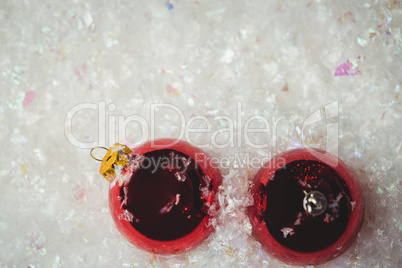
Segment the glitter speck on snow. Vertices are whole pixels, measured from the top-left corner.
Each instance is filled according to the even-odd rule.
[[[168,94],[173,95],[179,95],[179,90],[171,85],[169,84],[166,85],[166,90]]]
[[[357,41],[359,45],[363,47],[367,46],[367,43],[369,43],[365,40],[359,37],[357,37]]]
[[[167,8],[170,10],[172,10],[174,7],[172,3],[171,4],[169,0],[167,0],[166,3]]]
[[[348,59],[346,63],[343,63],[336,68],[335,72],[335,76],[352,76],[360,74],[360,71],[358,67],[357,66],[355,67]]]
[[[35,96],[35,92],[34,91],[30,91],[25,93],[25,97],[23,101],[23,107],[25,108],[27,106],[34,100]]]

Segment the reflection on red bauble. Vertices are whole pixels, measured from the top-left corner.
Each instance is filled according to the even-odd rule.
[[[113,219],[121,233],[131,242],[135,245],[150,252],[160,254],[175,254],[192,248],[204,240],[214,230],[209,223],[211,217],[209,208],[214,205],[216,193],[222,179],[219,170],[210,166],[209,158],[202,150],[195,147],[186,142],[167,139],[162,139],[148,142],[136,148],[129,154],[130,164],[123,169],[118,177],[110,183],[109,200],[110,209]]]
[[[249,208],[249,215],[253,230],[254,237],[259,241],[269,254],[287,263],[297,265],[313,265],[325,262],[337,256],[343,252],[350,246],[357,234],[362,224],[364,213],[364,203],[362,191],[356,178],[347,166],[335,156],[318,150],[297,149],[280,154],[264,165],[255,176],[253,186],[251,190],[254,200],[254,205]]]

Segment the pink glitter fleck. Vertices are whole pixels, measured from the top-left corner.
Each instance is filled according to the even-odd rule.
[[[342,64],[336,68],[335,72],[335,76],[352,76],[360,74],[360,70],[357,68],[359,67],[353,68],[353,65],[348,59],[347,62]]]
[[[23,101],[23,103],[22,103],[24,108],[28,105],[34,100],[35,96],[35,92],[34,91],[30,91],[25,93],[25,97]]]
[[[169,84],[166,85],[166,90],[168,94],[177,95],[179,95],[179,93],[178,89]]]
[[[81,188],[81,186],[80,185],[76,185],[73,190],[74,190],[74,196],[76,200],[78,200],[82,199],[85,195],[85,189]]]

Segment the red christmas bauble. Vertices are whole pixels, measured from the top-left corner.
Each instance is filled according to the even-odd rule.
[[[192,248],[204,240],[214,230],[209,223],[211,217],[209,209],[215,203],[215,195],[222,180],[221,172],[210,165],[210,159],[202,150],[195,147],[186,142],[169,139],[161,139],[148,142],[134,149],[128,156],[130,162],[110,184],[109,199],[110,210],[114,221],[122,234],[135,245],[150,252],[160,254],[175,254]]]
[[[295,265],[314,265],[325,262],[337,256],[346,250],[354,240],[362,224],[364,213],[364,203],[362,191],[357,179],[348,167],[338,158],[322,151],[316,150],[297,149],[277,155],[269,162],[264,165],[255,176],[251,191],[255,204],[248,209],[254,237],[259,241],[269,254],[287,263]]]

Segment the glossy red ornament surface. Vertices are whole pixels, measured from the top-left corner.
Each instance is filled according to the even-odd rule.
[[[253,186],[251,190],[254,198],[254,205],[249,208],[249,215],[253,230],[253,236],[259,241],[269,254],[287,263],[297,265],[313,265],[325,262],[337,256],[346,250],[354,240],[362,224],[364,213],[364,201],[360,186],[355,176],[345,164],[336,157],[318,150],[297,149],[278,155],[263,166],[255,176]],[[303,203],[308,193],[317,193],[323,197],[328,203],[318,215],[308,213]]]
[[[159,139],[152,143],[148,142],[134,149],[131,155],[134,159],[141,159],[140,164],[134,169],[126,168],[123,172],[128,180],[118,181],[112,181],[109,193],[109,203],[112,216],[120,232],[131,242],[135,245],[150,252],[161,254],[175,254],[192,248],[204,240],[214,230],[209,224],[210,217],[209,207],[213,204],[218,187],[221,183],[222,177],[218,169],[214,168],[210,165],[209,157],[202,150],[195,147],[186,142],[167,139]]]

